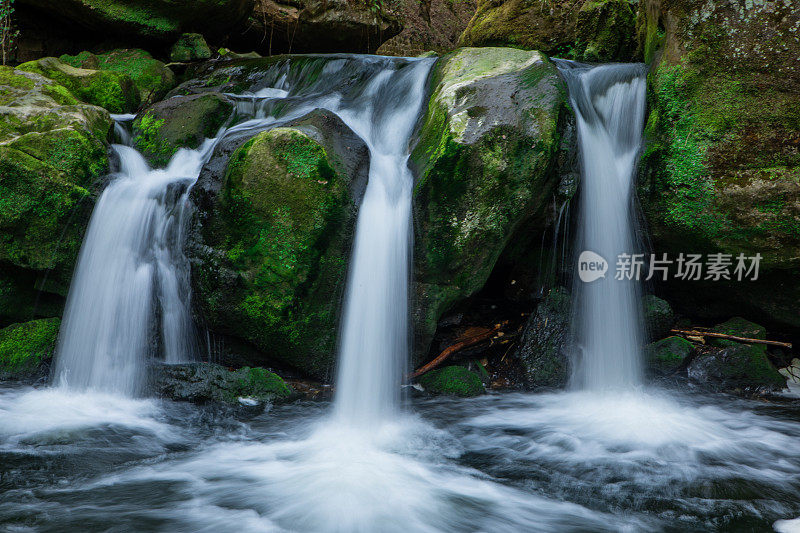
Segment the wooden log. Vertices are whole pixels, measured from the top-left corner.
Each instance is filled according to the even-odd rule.
[[[771,345],[783,347],[790,349],[792,348],[792,344],[790,343],[742,337],[738,336],[713,332],[708,331],[686,330],[672,329],[671,332],[688,338],[693,337],[697,338],[705,337],[709,337],[726,339],[749,344],[758,344]]]
[[[431,361],[410,374],[409,379],[415,379],[437,367],[453,354],[465,348],[476,344],[492,337],[503,327],[507,325],[509,321],[503,321],[492,328],[479,334],[467,337],[448,347],[435,358]]]

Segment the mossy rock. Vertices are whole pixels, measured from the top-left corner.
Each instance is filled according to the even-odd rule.
[[[647,346],[645,352],[648,369],[652,372],[659,375],[672,375],[679,371],[688,361],[688,359],[694,351],[694,347],[691,342],[681,337],[673,336],[662,339]]]
[[[723,323],[717,325],[712,328],[712,332],[747,338],[766,340],[766,328],[740,317],[734,317]],[[735,346],[742,343],[733,340],[709,337],[707,342],[711,345],[723,347]],[[765,351],[766,346],[762,344],[753,345]]]
[[[537,307],[526,323],[521,340],[515,354],[524,370],[527,384],[532,387],[562,387],[567,383],[569,376],[569,355],[567,351],[570,340],[571,314],[571,295],[565,288],[557,287],[550,291]]]
[[[33,309],[35,300],[50,301],[49,294],[65,296],[93,203],[90,188],[97,179],[108,172],[107,137],[113,123],[107,112],[101,108],[81,103],[62,86],[38,74],[0,66],[0,91],[4,105],[0,120],[0,268],[9,280],[7,297],[17,302],[18,309],[6,309],[0,316],[7,320],[19,320],[33,317],[22,310]],[[40,299],[36,294],[39,290],[45,293]]]
[[[653,340],[658,340],[669,336],[676,319],[674,311],[668,302],[653,295],[646,295],[643,300],[644,319],[650,335]]]
[[[149,105],[162,99],[176,84],[175,75],[164,63],[153,58],[148,51],[138,49],[118,49],[96,55],[90,52],[85,51],[73,56],[63,54],[59,59],[77,68],[106,70],[129,75],[139,91],[143,105]]]
[[[443,394],[464,397],[472,397],[477,396],[485,392],[483,384],[479,375],[461,366],[453,365],[430,371],[423,375],[419,380],[420,383],[426,391],[436,394]]]
[[[61,320],[57,318],[48,318],[13,324],[0,330],[0,379],[19,379],[31,377],[41,373],[42,366],[52,358],[54,352]]]
[[[558,180],[552,169],[554,156],[558,149],[560,125],[566,114],[566,90],[554,64],[540,53],[506,48],[464,48],[442,57],[436,64],[431,75],[431,97],[410,160],[420,175],[414,190],[415,251],[415,312],[416,356],[424,357],[439,318],[455,305],[483,287],[502,252],[518,233],[523,235],[545,225],[544,214]]]
[[[336,124],[326,125],[322,114],[315,114],[303,125],[283,127],[260,133],[236,150],[229,159],[221,190],[211,198],[202,197],[205,184],[201,182],[195,197],[200,209],[201,228],[195,234],[191,252],[196,295],[202,307],[205,320],[214,331],[244,340],[261,351],[266,360],[278,360],[319,378],[327,378],[334,362],[339,311],[354,228],[356,207],[350,181],[360,174],[345,162],[344,153],[366,155],[366,146],[338,119],[329,114],[326,119]]]
[[[642,49],[653,64],[648,80],[649,118],[645,128],[646,142],[639,182],[639,195],[656,251],[671,253],[729,254],[731,279],[691,281],[671,280],[660,289],[683,314],[711,320],[728,315],[733,307],[773,328],[800,333],[800,316],[795,309],[800,295],[800,279],[796,274],[800,261],[800,161],[797,151],[785,147],[795,146],[800,135],[800,70],[795,59],[800,56],[800,37],[795,24],[800,14],[796,2],[777,2],[768,9],[759,3],[741,4],[732,1],[705,3],[683,0],[668,2],[642,1],[639,31]],[[761,254],[757,281],[750,275],[738,280],[735,270],[739,253],[749,258]]]
[[[187,33],[182,35],[172,47],[170,53],[170,60],[174,62],[185,62],[210,59],[211,52],[204,38],[201,34],[193,33]]]
[[[766,390],[773,391],[783,389],[786,385],[786,380],[770,362],[764,349],[756,345],[739,344],[725,348],[715,353],[705,354],[695,358],[688,367],[689,379],[715,389],[726,390],[740,390],[747,391]]]
[[[215,137],[220,129],[229,119],[234,107],[232,102],[221,93],[207,93],[195,95],[174,97],[157,103],[139,114],[133,124],[133,145],[142,152],[151,164],[158,167],[165,166],[176,151],[183,147],[193,149],[200,146],[205,139]]]
[[[151,377],[156,389],[164,396],[177,401],[189,401],[197,403],[215,402],[238,405],[240,397],[260,402],[278,403],[288,401],[292,396],[292,390],[280,376],[264,368],[258,367],[246,367],[235,370],[230,370],[220,365],[209,363],[196,363],[192,364],[168,365],[157,365],[151,368]]]
[[[124,73],[105,70],[93,70],[74,67],[53,56],[21,64],[17,69],[36,73],[53,80],[66,88],[76,97],[84,102],[102,107],[113,113],[125,113],[135,111],[140,103],[139,92],[130,77]]]
[[[141,42],[148,42],[154,45],[163,44],[176,38],[185,31],[198,31],[211,36],[222,38],[233,28],[242,24],[251,12],[254,4],[253,0],[59,0],[24,0],[24,4],[34,7],[67,25],[83,28],[98,36],[106,36],[113,40],[128,39]]]
[[[479,0],[476,12],[459,41],[460,46],[508,46],[541,51],[551,56],[582,61],[629,61],[638,59],[636,25],[637,14],[636,3],[626,0],[580,0],[576,2],[564,0]]]

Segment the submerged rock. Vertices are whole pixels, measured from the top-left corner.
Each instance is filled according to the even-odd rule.
[[[568,352],[571,323],[571,296],[565,288],[555,288],[541,301],[526,323],[516,354],[524,370],[528,385],[534,387],[563,387],[567,382],[569,375],[569,356]]]
[[[0,66],[0,195],[3,207],[0,211],[0,295],[4,299],[0,309],[0,323],[26,320],[42,314],[57,315],[66,293],[93,202],[90,189],[95,180],[108,172],[107,138],[112,122],[107,112],[101,108],[81,103],[64,87],[39,74]]]
[[[133,124],[133,145],[141,151],[153,166],[165,166],[179,148],[198,148],[205,139],[215,137],[220,129],[229,119],[233,110],[233,102],[221,93],[210,92],[191,96],[177,96],[157,103],[139,114]]]
[[[476,12],[460,39],[459,44],[463,46],[510,46],[539,50],[549,55],[582,61],[630,61],[637,57],[636,26],[637,11],[636,3],[625,0],[583,0],[577,1],[555,0],[479,0]]]
[[[174,87],[176,82],[174,73],[162,62],[155,59],[146,51],[139,49],[118,49],[98,55],[85,51],[73,56],[63,54],[59,59],[77,68],[106,70],[129,75],[139,92],[143,105],[149,105],[163,98],[166,93]]]
[[[18,380],[46,375],[47,364],[52,357],[55,349],[60,323],[60,318],[48,318],[13,324],[0,330],[0,380]]]
[[[559,127],[566,112],[566,91],[555,65],[540,53],[506,48],[465,48],[444,56],[437,63],[431,75],[432,93],[411,158],[412,165],[418,170],[418,181],[414,189],[415,259],[415,327],[417,356],[424,355],[441,316],[459,302],[482,288],[501,254],[517,232],[522,234],[543,223],[546,208],[558,180],[552,169],[554,156],[559,146]]]
[[[419,379],[419,382],[426,391],[431,393],[452,395],[462,397],[470,397],[477,396],[485,392],[483,384],[479,375],[461,366],[453,365],[455,366],[448,366],[428,372]]]
[[[170,60],[174,62],[185,62],[209,59],[211,56],[211,52],[205,40],[201,34],[193,33],[187,33],[182,35],[172,47],[170,53]]]
[[[333,114],[318,111],[287,126],[260,133],[232,153],[220,184],[215,174],[201,176],[193,196],[198,206],[197,229],[193,233],[190,252],[196,296],[208,325],[216,332],[245,340],[263,352],[266,357],[279,360],[310,375],[325,379],[333,365],[338,312],[344,287],[356,214],[356,199],[366,182],[367,150],[362,141]]]
[[[39,74],[56,82],[65,87],[76,97],[84,102],[102,107],[113,113],[125,113],[134,111],[138,108],[140,101],[138,90],[129,76],[125,73],[103,70],[96,70],[81,68],[76,68],[54,57],[49,57],[21,64],[17,69]]]
[[[675,374],[683,367],[685,367],[694,351],[694,347],[691,342],[681,337],[676,336],[672,336],[660,340],[649,345],[645,350],[646,366],[649,371],[657,375],[661,375],[666,376]]]
[[[151,380],[157,392],[164,396],[177,401],[187,401],[198,403],[217,402],[232,405],[242,405],[246,407],[259,407],[263,409],[264,404],[288,401],[292,396],[292,390],[278,375],[263,368],[258,367],[252,368],[248,367],[232,370],[213,363],[193,363],[173,365],[158,365],[151,367]]]
[[[639,195],[656,252],[668,252],[674,261],[679,253],[728,254],[722,259],[730,261],[729,279],[688,281],[672,279],[660,289],[683,314],[712,320],[729,315],[734,308],[776,329],[800,331],[800,313],[796,312],[800,293],[800,276],[796,275],[800,256],[800,159],[797,154],[800,141],[800,32],[796,31],[800,20],[800,5],[796,2],[710,2],[645,0],[642,4],[640,33],[647,61],[654,61],[649,78],[649,116]],[[747,257],[761,256],[757,281],[752,281],[752,272],[740,281],[734,271],[739,253]]]

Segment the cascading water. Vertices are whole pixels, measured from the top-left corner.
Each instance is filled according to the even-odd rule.
[[[340,419],[369,425],[383,420],[397,407],[402,374],[407,361],[409,334],[408,309],[411,230],[411,206],[413,178],[408,167],[409,141],[423,103],[426,81],[433,60],[416,61],[402,70],[386,70],[373,78],[361,97],[363,105],[340,113],[343,119],[366,143],[370,152],[369,180],[360,208],[350,266],[341,337],[335,410]]]
[[[574,283],[576,358],[572,383],[579,388],[597,390],[635,386],[641,382],[641,347],[643,339],[639,281],[627,271],[617,277],[616,269],[618,258],[630,258],[636,251],[633,178],[639,155],[645,111],[646,82],[644,65],[617,64],[598,66],[590,66],[559,60],[558,65],[568,84],[570,98],[577,120],[582,176],[575,255],[580,263],[583,251],[594,252],[607,261],[608,270],[603,278],[586,281],[577,276]]]
[[[56,354],[55,381],[59,385],[74,389],[102,390],[130,396],[138,393],[142,385],[145,359],[151,349],[154,313],[160,311],[160,332],[165,360],[172,363],[192,358],[192,328],[188,305],[189,299],[188,269],[182,250],[185,207],[189,187],[196,179],[214,143],[207,140],[199,150],[180,150],[165,169],[151,169],[139,152],[129,146],[113,145],[120,162],[120,172],[99,198],[86,233],[70,290]]]

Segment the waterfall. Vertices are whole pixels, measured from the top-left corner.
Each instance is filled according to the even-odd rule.
[[[419,60],[397,70],[384,70],[372,79],[361,97],[362,103],[358,107],[340,113],[341,118],[366,142],[370,152],[369,180],[360,207],[349,271],[340,342],[335,413],[341,420],[369,425],[386,419],[398,405],[400,385],[407,361],[410,337],[408,304],[411,254],[411,207],[413,179],[408,163],[410,139],[419,116],[425,94],[425,83],[433,60]]]
[[[589,276],[587,281],[575,276],[574,284],[576,357],[572,383],[579,388],[598,390],[635,386],[641,382],[641,347],[643,339],[640,284],[634,271],[625,271],[619,280],[617,266],[619,257],[625,263],[625,253],[631,259],[638,249],[635,232],[634,177],[640,150],[645,109],[646,73],[644,65],[613,64],[594,67],[566,61],[557,61],[568,85],[571,104],[576,114],[582,175],[575,254],[578,269],[587,268],[589,263],[601,261],[591,254],[580,256],[584,252],[593,252],[607,262],[607,269],[602,277]]]
[[[196,179],[214,142],[207,140],[199,150],[180,150],[165,169],[151,169],[139,152],[128,146],[114,144],[113,149],[120,161],[120,171],[98,199],[81,250],[69,293],[56,352],[55,383],[69,388],[101,390],[129,396],[139,393],[143,383],[145,359],[152,350],[153,324],[157,317],[164,359],[168,362],[178,362],[192,358],[193,335],[189,309],[189,275],[187,262],[182,250],[188,189]]]

